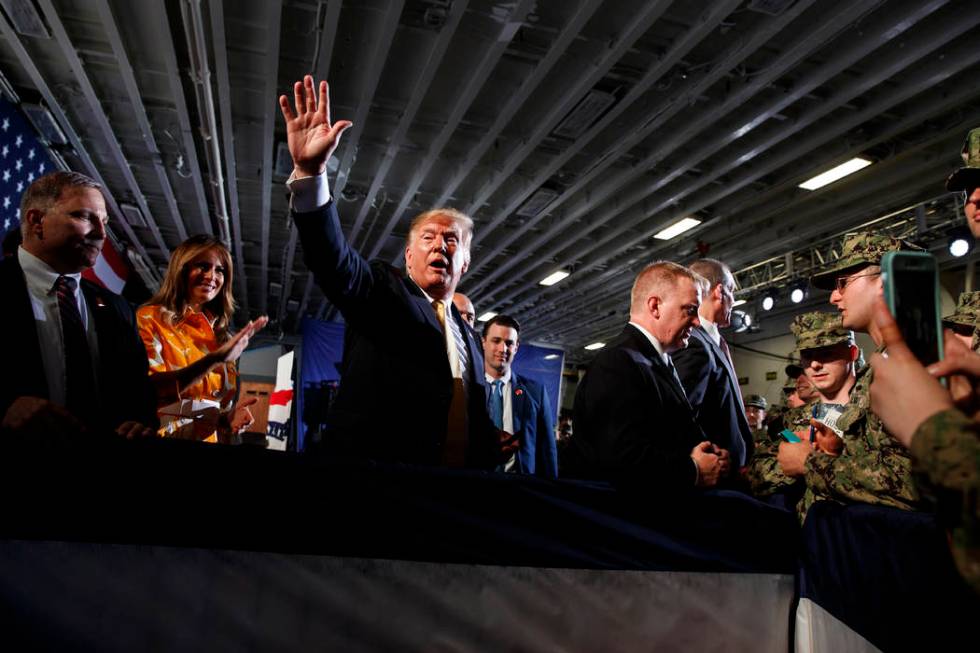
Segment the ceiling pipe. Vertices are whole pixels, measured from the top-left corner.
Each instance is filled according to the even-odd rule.
[[[183,0],[180,5],[190,64],[190,76],[195,93],[198,106],[203,115],[203,124],[200,125],[199,132],[204,141],[207,167],[210,173],[210,183],[219,240],[230,250],[232,249],[228,208],[225,193],[225,183],[223,165],[208,56],[208,47],[201,7],[200,0]]]
[[[235,263],[235,282],[236,292],[242,311],[247,318],[251,318],[248,294],[246,261],[244,256],[237,179],[237,168],[234,144],[232,104],[229,78],[227,49],[224,22],[223,0],[209,0],[216,82],[225,168],[227,172],[226,183],[229,203],[228,207],[231,227],[232,252]]]
[[[120,68],[120,74],[130,102],[134,110],[133,115],[139,127],[166,203],[179,238],[183,240],[187,238],[187,232],[176,202],[176,198],[146,112],[131,63],[125,48],[115,19],[107,0],[96,0],[96,6],[114,54]]]
[[[275,127],[280,112],[270,107],[264,113],[264,121],[261,133],[262,151],[260,216],[261,232],[261,249],[259,291],[259,306],[260,314],[268,314],[269,281],[268,277],[270,241],[271,207],[275,150],[274,145]],[[260,5],[266,10],[264,24],[268,33],[265,71],[266,87],[264,96],[271,105],[278,97],[278,82],[282,4],[281,0],[266,0]],[[284,302],[288,299],[280,292],[280,302]]]

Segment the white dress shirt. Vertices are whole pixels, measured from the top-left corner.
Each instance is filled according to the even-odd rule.
[[[643,327],[638,324],[633,322],[628,322],[638,330],[649,340],[660,356],[668,368],[672,367],[672,363],[669,355],[663,346],[655,336],[654,336]]]
[[[18,260],[24,275],[35,321],[50,401],[62,406],[67,404],[66,387],[65,349],[57,295],[54,287],[57,280],[61,275],[49,265],[20,246],[17,252]],[[80,286],[81,273],[62,275],[73,278],[76,282],[75,297],[86,333],[94,370],[98,370],[98,348],[93,319]]]
[[[720,347],[721,340],[721,336],[719,328],[717,324],[699,315],[699,320],[702,327],[716,345]]]
[[[508,368],[504,375],[499,379],[503,381],[501,388],[502,398],[502,430],[514,435],[513,406],[513,395],[511,381],[511,370]],[[517,455],[515,451],[504,465],[504,471],[509,472],[513,470],[516,464]],[[485,373],[485,380],[492,395],[492,385],[497,379]]]

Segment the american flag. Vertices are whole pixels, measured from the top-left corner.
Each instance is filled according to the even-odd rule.
[[[21,196],[28,186],[37,178],[56,169],[46,149],[39,141],[33,128],[16,106],[4,99],[0,99],[0,240],[11,230],[19,229]],[[83,276],[117,293],[121,293],[128,274],[128,267],[124,259],[113,247],[110,241],[106,239],[102,254],[93,268],[84,272]]]

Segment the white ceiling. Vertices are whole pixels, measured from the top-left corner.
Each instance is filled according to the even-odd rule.
[[[561,344],[577,359],[583,345],[615,334],[625,320],[628,288],[638,267],[656,258],[691,261],[700,248],[740,269],[828,243],[843,231],[929,199],[929,239],[943,238],[957,209],[942,190],[968,128],[980,124],[980,52],[975,36],[980,14],[972,1],[749,0],[679,1],[632,0],[400,1],[199,0],[0,0],[0,72],[22,101],[47,105],[71,142],[56,148],[71,167],[103,177],[116,205],[138,206],[148,225],[132,226],[118,215],[112,231],[158,274],[172,249],[189,233],[227,233],[236,261],[236,296],[248,316],[270,313],[283,333],[295,333],[301,314],[334,317],[308,274],[287,217],[286,190],[274,160],[284,137],[276,99],[306,72],[329,77],[334,117],[354,120],[338,151],[332,182],[347,233],[364,255],[399,262],[410,215],[433,206],[452,205],[473,215],[477,230],[471,268],[461,286],[479,309],[514,313],[531,339]],[[857,154],[873,159],[873,166],[817,192],[798,189],[797,183]],[[700,227],[666,243],[651,236],[685,215],[703,220]],[[47,34],[20,34],[11,19],[34,8]],[[572,274],[548,289],[537,282],[560,267]],[[783,284],[798,268],[771,276]]]

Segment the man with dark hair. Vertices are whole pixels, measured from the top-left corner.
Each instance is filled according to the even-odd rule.
[[[516,319],[501,313],[485,323],[483,329],[484,362],[487,387],[488,412],[496,427],[517,437],[521,447],[504,465],[505,471],[543,476],[553,478],[557,476],[558,465],[553,416],[547,391],[539,382],[517,373],[511,367],[519,346],[520,326]]]
[[[16,254],[0,261],[0,287],[8,305],[0,325],[0,340],[9,344],[4,375],[0,375],[0,410],[6,427],[33,431],[70,433],[83,427],[96,431],[113,430],[128,437],[151,434],[156,421],[156,400],[149,381],[147,356],[135,328],[133,310],[122,298],[80,277],[82,271],[95,265],[104,243],[108,218],[100,184],[76,172],[56,172],[39,178],[29,186],[21,201],[21,230],[23,241]]]
[[[675,352],[672,357],[690,403],[704,432],[715,444],[731,452],[732,472],[736,473],[744,466],[751,455],[753,439],[741,399],[741,391],[729,348],[719,329],[729,326],[734,299],[735,280],[728,266],[714,259],[700,259],[689,266],[691,271],[707,280],[699,310],[699,325],[693,329],[688,346]]]
[[[516,449],[516,441],[495,429],[487,416],[482,356],[478,345],[451,300],[469,264],[473,225],[469,216],[450,208],[431,209],[415,217],[410,225],[404,250],[406,270],[398,270],[382,261],[368,262],[345,240],[328,184],[325,165],[350,121],[330,121],[326,81],[315,91],[311,75],[294,85],[294,103],[279,97],[294,169],[287,183],[292,195],[290,205],[307,264],[323,292],[344,317],[347,325],[343,379],[330,411],[322,449],[329,454],[450,467],[494,468]]]
[[[571,440],[574,454],[583,468],[574,472],[588,478],[605,479],[629,490],[680,490],[715,486],[729,468],[728,452],[714,445],[700,427],[672,363],[672,355],[687,345],[693,331],[699,323],[698,310],[701,298],[697,275],[676,263],[662,261],[647,266],[637,275],[631,294],[630,321],[616,341],[600,351],[588,368],[576,392],[574,409],[575,435]]]

